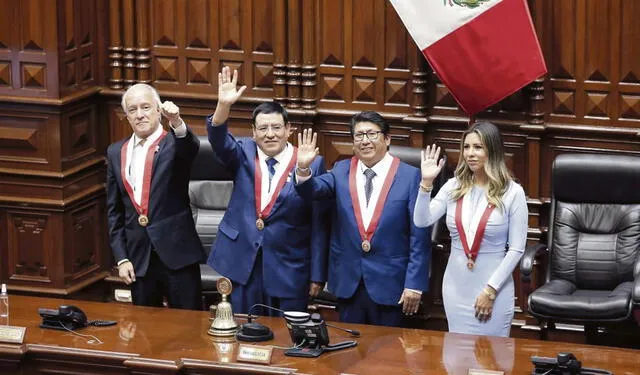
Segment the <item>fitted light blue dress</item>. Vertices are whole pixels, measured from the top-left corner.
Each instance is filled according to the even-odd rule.
[[[473,269],[467,269],[467,260],[455,222],[456,201],[451,198],[451,193],[458,185],[457,179],[451,178],[441,189],[432,201],[429,193],[419,192],[414,213],[414,224],[419,227],[430,226],[446,213],[446,222],[451,238],[451,252],[445,272],[442,290],[444,305],[450,332],[499,336],[509,336],[512,321],[514,314],[514,297],[515,293],[512,272],[518,264],[526,245],[528,218],[528,212],[525,194],[521,186],[511,181],[502,198],[503,209],[496,207],[490,215]],[[487,205],[486,190],[482,187],[475,186],[463,197],[462,222],[470,249],[481,217]],[[484,323],[475,318],[474,302],[487,284],[498,291],[490,319]]]

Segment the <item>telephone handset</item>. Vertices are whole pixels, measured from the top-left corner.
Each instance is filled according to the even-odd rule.
[[[73,330],[91,325],[98,326],[104,326],[115,325],[116,321],[107,321],[99,320],[89,321],[85,313],[78,307],[71,305],[61,305],[57,310],[51,309],[39,308],[38,313],[43,319],[40,325],[41,328],[46,328],[62,330]]]

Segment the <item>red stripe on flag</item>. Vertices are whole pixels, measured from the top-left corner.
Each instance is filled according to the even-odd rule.
[[[547,72],[546,67],[525,0],[504,0],[422,51],[436,73],[466,113],[475,114],[505,98]]]

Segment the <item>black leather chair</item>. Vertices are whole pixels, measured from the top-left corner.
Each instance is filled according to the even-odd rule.
[[[232,176],[217,159],[206,137],[199,137],[200,143],[200,149],[192,164],[189,186],[189,194],[195,225],[203,247],[207,255],[211,252],[211,245],[215,242],[219,225],[227,208],[233,188]],[[217,292],[216,283],[220,276],[215,270],[204,263],[200,264],[203,299],[203,308],[208,308],[209,304],[217,302],[219,296]]]
[[[539,244],[526,250],[521,262],[521,274],[524,283],[529,283],[535,257],[542,252],[547,252],[548,264],[545,283],[528,296],[528,311],[551,329],[556,322],[584,324],[587,334],[603,323],[624,321],[631,316],[633,307],[640,305],[640,158],[627,156],[572,154],[564,154],[557,157],[552,168],[552,194],[548,245]]]

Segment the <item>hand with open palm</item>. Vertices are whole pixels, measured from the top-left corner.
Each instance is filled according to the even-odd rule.
[[[433,181],[437,176],[440,172],[444,166],[444,159],[439,159],[441,149],[434,144],[431,146],[427,146],[426,149],[421,151],[421,166],[422,184],[428,187],[432,185]]]
[[[319,153],[319,149],[316,145],[317,139],[317,133],[313,132],[312,129],[304,129],[302,133],[298,133],[298,145],[297,164],[297,168],[304,170],[309,168],[314,159]]]
[[[214,126],[223,124],[229,116],[231,106],[236,102],[246,89],[245,84],[238,89],[237,87],[238,77],[238,70],[234,70],[232,75],[231,70],[228,66],[224,66],[222,70],[218,75],[218,101],[216,109],[212,118],[212,122]]]

